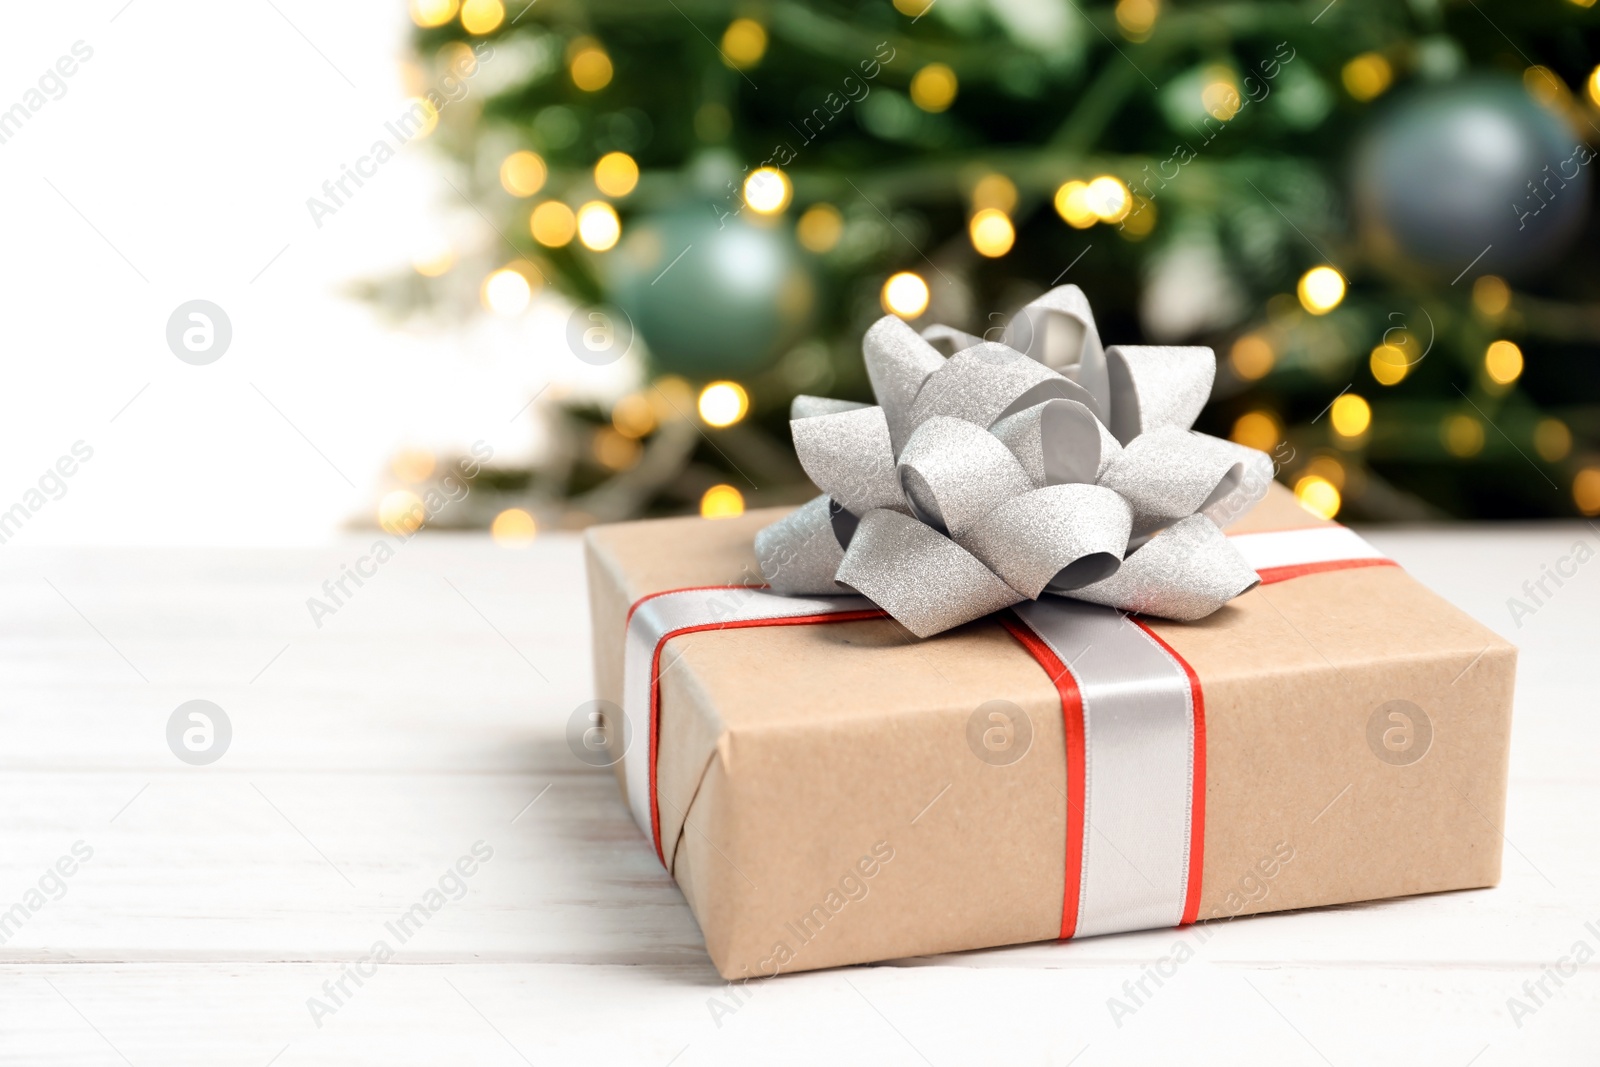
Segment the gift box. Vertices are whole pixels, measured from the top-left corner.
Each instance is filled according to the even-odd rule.
[[[1101,345],[1085,296],[1069,285],[1043,295],[1011,318],[998,342],[887,317],[868,330],[863,348],[878,405],[798,397],[791,422],[800,463],[824,494],[798,509],[769,509],[726,519],[670,519],[593,527],[586,540],[597,680],[603,742],[637,824],[690,903],[717,969],[730,979],[1034,941],[1086,937],[1283,910],[1493,885],[1499,877],[1515,649],[1424,588],[1349,529],[1301,508],[1263,453],[1191,431],[1216,373],[1210,349]]]
[[[1493,885],[1499,880],[1515,649],[1391,565],[1312,570],[1264,584],[1197,623],[1144,622],[1195,674],[1202,705],[1192,764],[1175,775],[1201,781],[1189,858],[1159,856],[1171,841],[1120,838],[1115,812],[1080,812],[1097,790],[1070,786],[1068,728],[1057,680],[995,616],[919,641],[888,617],[766,626],[717,621],[666,640],[656,654],[657,744],[623,730],[625,637],[631,608],[652,594],[687,588],[724,598],[711,614],[734,618],[749,584],[760,572],[752,537],[784,511],[764,510],[725,520],[671,519],[593,527],[586,538],[597,683],[622,781],[630,764],[655,783],[660,853],[698,920],[714,965],[727,979],[1027,942],[1092,934],[1082,920],[1117,912],[1119,894],[1174,901],[1178,890],[1152,895],[1144,879],[1169,882],[1183,868],[1183,912],[1127,917],[1125,929]],[[1341,529],[1304,511],[1286,490],[1277,489],[1227,532]],[[1099,874],[1104,885],[1083,885],[1084,855]]]

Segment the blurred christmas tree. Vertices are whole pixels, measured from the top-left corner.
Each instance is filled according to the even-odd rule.
[[[1507,5],[1451,0],[1080,4],[1070,0],[670,0],[664,4],[603,0],[411,0],[420,68],[445,99],[469,81],[473,104],[439,107],[437,143],[460,165],[461,192],[494,230],[479,262],[418,265],[422,276],[379,286],[379,296],[410,308],[427,299],[516,312],[545,284],[577,302],[566,349],[531,358],[602,363],[643,342],[647,380],[612,406],[562,405],[562,438],[536,470],[501,473],[503,491],[567,522],[690,509],[716,515],[812,495],[787,446],[787,402],[797,391],[866,398],[858,338],[883,310],[978,333],[1048,286],[1072,281],[1088,292],[1107,343],[1204,343],[1219,351],[1218,388],[1201,426],[1284,458],[1281,476],[1314,511],[1368,519],[1600,513],[1599,278],[1590,216],[1592,141],[1600,140],[1599,14],[1586,1]]]

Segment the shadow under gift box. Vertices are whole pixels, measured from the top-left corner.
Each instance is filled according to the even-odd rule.
[[[919,641],[890,619],[702,631],[671,638],[661,651],[657,775],[662,849],[723,977],[734,978],[1053,939],[1062,933],[1069,794],[1062,697],[1041,665],[992,617]],[[1197,623],[1144,620],[1197,674],[1204,704],[1203,861],[1198,916],[1205,919],[1494,885],[1499,878],[1516,649],[1391,565],[1313,573],[1257,588]],[[639,598],[669,589],[760,582],[752,537],[785,510],[769,509],[726,520],[668,519],[594,527],[586,539],[598,696],[622,705],[625,620]],[[1020,758],[988,754],[968,725],[983,704],[1006,701],[1025,712],[1033,738]],[[1230,534],[1325,525],[1278,485]],[[634,736],[622,760],[649,759],[648,744]],[[1393,721],[1384,709],[1395,700],[1416,705]]]

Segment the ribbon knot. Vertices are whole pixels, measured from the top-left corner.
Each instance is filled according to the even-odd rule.
[[[1183,621],[1203,618],[1260,580],[1219,528],[1263,498],[1274,472],[1265,453],[1190,430],[1212,390],[1216,356],[1206,347],[1102,346],[1087,299],[1076,285],[1049,291],[1013,315],[997,344],[939,325],[918,333],[897,317],[887,315],[867,330],[862,347],[877,406],[801,395],[792,403],[791,424],[797,456],[822,495],[757,534],[755,548],[773,591],[790,595],[862,593],[921,638],[1017,603],[1050,594]]]

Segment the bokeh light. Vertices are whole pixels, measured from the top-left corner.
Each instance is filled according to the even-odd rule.
[[[742,515],[745,509],[744,497],[737,488],[723,483],[710,487],[703,495],[700,502],[700,513],[702,517],[712,519],[730,518]]]
[[[796,228],[797,239],[806,250],[818,254],[826,253],[836,247],[843,234],[843,218],[838,209],[829,204],[824,203],[811,206],[801,215]]]
[[[700,394],[696,405],[701,418],[709,426],[723,428],[733,425],[743,419],[748,410],[748,396],[744,388],[737,383],[729,381],[718,381],[707,385]]]
[[[1352,438],[1358,437],[1367,431],[1371,424],[1372,418],[1371,408],[1367,401],[1358,394],[1346,392],[1333,401],[1330,411],[1330,417],[1334,429],[1341,437]]]
[[[911,319],[920,316],[928,308],[930,293],[927,285],[922,277],[914,272],[906,271],[893,274],[884,284],[881,295],[881,302],[886,311],[904,318]]]
[[[519,150],[508,155],[501,165],[499,175],[502,186],[511,195],[521,198],[533,196],[543,187],[547,179],[547,167],[541,156],[534,152],[526,150]]]
[[[743,185],[743,196],[746,204],[759,214],[770,215],[780,213],[788,204],[792,195],[792,187],[786,175],[776,167],[761,167],[749,174]]]
[[[909,91],[913,103],[922,110],[932,113],[939,113],[948,109],[955,100],[958,90],[957,77],[950,67],[942,63],[931,63],[918,70],[911,80]]]
[[[537,523],[530,513],[520,508],[510,508],[500,512],[492,521],[490,531],[492,539],[496,544],[508,547],[525,547],[535,540],[537,533]]]
[[[621,223],[615,209],[605,201],[591,201],[581,206],[577,213],[576,220],[579,238],[582,244],[591,251],[604,252],[614,247],[621,235]]]
[[[996,208],[986,208],[976,213],[970,222],[969,233],[974,248],[983,256],[993,258],[1005,255],[1012,248],[1015,238],[1015,231],[1010,220],[1004,212]]]
[[[1299,281],[1297,291],[1300,302],[1307,311],[1317,315],[1324,314],[1338,306],[1344,298],[1346,291],[1346,282],[1339,272],[1328,266],[1318,266],[1306,272]]]
[[[596,186],[606,196],[618,198],[627,196],[636,186],[639,179],[639,169],[635,160],[625,152],[615,151],[606,154],[597,161],[593,172]]]
[[[530,215],[530,231],[535,240],[548,247],[561,247],[571,242],[577,231],[575,213],[564,203],[552,200],[539,204]]]

